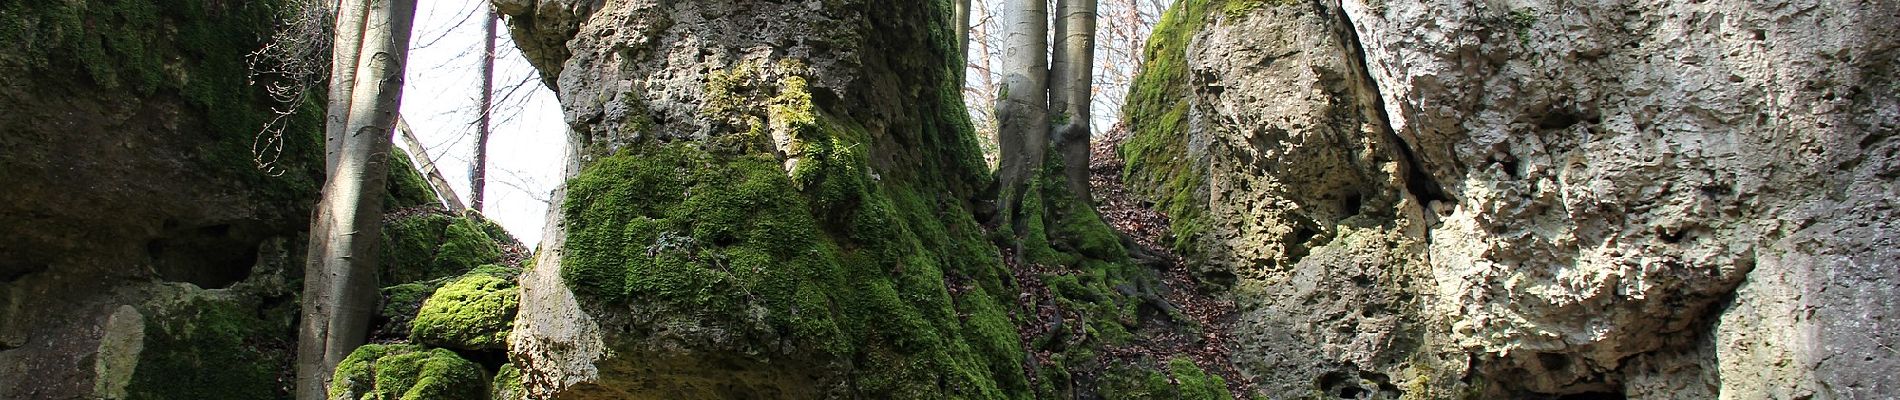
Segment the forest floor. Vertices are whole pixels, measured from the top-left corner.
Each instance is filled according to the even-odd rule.
[[[1164,244],[1170,234],[1168,217],[1154,210],[1151,204],[1128,190],[1121,178],[1125,163],[1116,150],[1129,135],[1127,130],[1117,127],[1101,135],[1091,144],[1090,185],[1099,213],[1107,224],[1133,239],[1163,281],[1159,297],[1178,311],[1172,314],[1191,326],[1175,331],[1199,337],[1185,337],[1172,333],[1137,341],[1128,346],[1109,350],[1113,355],[1124,360],[1146,359],[1161,363],[1176,357],[1187,356],[1204,370],[1223,377],[1232,393],[1243,399],[1251,392],[1255,383],[1241,376],[1230,361],[1230,352],[1234,350],[1231,326],[1238,317],[1232,300],[1209,294],[1192,275],[1186,260]]]

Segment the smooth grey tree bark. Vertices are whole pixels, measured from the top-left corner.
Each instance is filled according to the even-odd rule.
[[[967,60],[968,58],[969,45],[971,34],[971,27],[970,23],[972,12],[971,8],[973,0],[956,0],[955,5],[953,19],[955,24],[957,42],[959,47],[958,52],[960,59]]]
[[[489,12],[485,14],[484,31],[484,47],[481,57],[480,75],[482,80],[481,84],[480,105],[474,159],[470,168],[471,191],[469,207],[478,213],[483,212],[485,201],[486,166],[488,157],[488,144],[491,132],[491,119],[493,108],[493,94],[496,30],[498,16],[490,3]]]
[[[1092,202],[1089,190],[1090,129],[1097,6],[1097,0],[1056,0],[1055,39],[1051,72],[1052,78],[1050,98],[1051,112],[1057,114],[1050,141],[1062,160],[1062,174],[1069,190],[1085,202]]]
[[[325,153],[324,173],[329,174],[336,167],[345,131],[348,127],[348,112],[352,99],[351,94],[355,84],[357,59],[358,53],[362,45],[365,16],[369,2],[358,0],[340,0],[333,3],[335,10],[335,27],[333,32],[332,49],[333,54],[326,108]]]
[[[334,64],[334,69],[350,71],[354,78],[346,96],[350,99],[341,116],[331,109],[330,121],[347,121],[346,127],[335,139],[336,147],[310,232],[311,238],[305,272],[297,361],[296,398],[300,400],[325,400],[332,371],[349,353],[364,343],[377,298],[377,280],[382,210],[393,126],[397,115],[416,0],[346,0],[339,3],[339,10],[364,9],[360,30],[345,29],[349,22],[340,19],[336,42],[344,45],[336,50],[347,54],[347,43],[360,43],[352,57],[339,57],[355,64]]]
[[[1004,26],[1005,31],[1003,69],[1005,76],[996,108],[999,161],[997,176],[1000,216],[1008,221],[1021,233],[1021,201],[1031,179],[1035,179],[1047,149],[1049,126],[1047,79],[1049,75],[1048,7],[1044,0],[1008,0]]]

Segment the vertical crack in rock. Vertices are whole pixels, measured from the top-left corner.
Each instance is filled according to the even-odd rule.
[[[1393,128],[1378,84],[1367,66],[1366,53],[1357,33],[1357,27],[1343,8],[1341,0],[1333,0],[1330,6],[1320,10],[1331,15],[1338,21],[1331,27],[1347,53],[1345,57],[1360,101],[1362,109],[1371,111],[1368,116],[1386,141],[1390,142],[1396,150],[1401,167],[1401,175],[1406,191],[1412,195],[1422,208],[1429,211],[1433,202],[1443,201],[1456,203],[1456,201],[1420,162],[1412,144],[1404,140]]]

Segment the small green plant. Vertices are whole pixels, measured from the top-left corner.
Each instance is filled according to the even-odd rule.
[[[1516,34],[1519,39],[1521,44],[1528,45],[1530,38],[1530,28],[1539,20],[1532,10],[1514,10],[1506,17],[1506,21],[1514,28]]]

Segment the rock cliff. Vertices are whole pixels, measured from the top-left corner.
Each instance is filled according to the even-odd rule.
[[[1184,0],[1169,12],[1148,48],[1149,63],[1129,101],[1128,178],[1175,218],[1178,248],[1196,255],[1203,283],[1228,290],[1245,314],[1235,328],[1238,366],[1274,398],[1324,394],[1347,398],[1543,397],[1672,398],[1880,398],[1900,388],[1893,319],[1900,314],[1894,203],[1900,169],[1895,71],[1900,8],[1891,3],[1709,1],[1705,2],[1290,1]]]
[[[1227,385],[1190,360],[1110,356],[1108,349],[1183,330],[1159,303],[1154,271],[1131,262],[1112,231],[1060,185],[1038,184],[1031,238],[1000,238],[982,224],[988,176],[958,95],[961,70],[948,1],[640,1],[496,1],[516,40],[559,94],[571,129],[568,180],[534,266],[522,277],[521,310],[510,339],[510,351],[530,398],[1027,398],[1172,396],[1219,399]]]
[[[0,287],[0,399],[286,399],[306,230],[321,174],[321,98],[307,99],[302,111],[283,117],[281,137],[264,130],[278,104],[250,80],[249,58],[275,30],[283,2],[212,2],[181,0],[127,0],[91,2],[8,2],[0,10],[0,92],[0,188]],[[385,245],[385,282],[400,283],[458,275],[477,264],[502,261],[501,249],[512,241],[495,226],[422,212],[437,200],[398,153],[385,205],[395,211]],[[270,140],[281,140],[279,151],[264,153],[269,167],[259,166],[253,148],[272,148]]]

